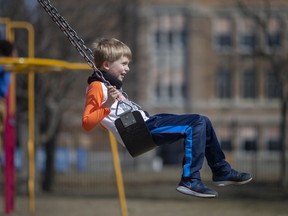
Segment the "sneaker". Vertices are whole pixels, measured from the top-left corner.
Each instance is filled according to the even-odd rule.
[[[230,173],[224,176],[219,176],[213,175],[213,182],[218,186],[225,186],[233,184],[235,185],[239,185],[247,183],[251,181],[252,179],[252,175],[248,173],[243,173],[235,171],[237,170],[231,169]]]
[[[218,196],[218,193],[215,191],[205,186],[201,181],[202,180],[196,180],[190,179],[192,180],[187,180],[181,179],[181,180],[176,190],[187,195],[189,195],[204,198],[213,198]]]

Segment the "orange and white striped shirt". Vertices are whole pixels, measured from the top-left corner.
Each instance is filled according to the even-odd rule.
[[[106,107],[105,104],[108,98],[108,91],[106,86],[102,82],[98,81],[93,81],[95,82],[90,83],[87,89],[86,94],[86,100],[83,114],[82,119],[82,127],[87,131],[89,131],[95,127],[99,124],[103,125],[107,129],[112,132],[118,141],[123,145],[123,142],[115,126],[114,122],[118,117],[116,114],[116,110],[118,108],[117,113],[121,113],[125,111],[122,106],[117,106],[118,101],[115,101],[111,107]],[[123,101],[131,106],[133,110],[140,110],[145,122],[148,118],[143,110],[139,109],[139,107],[135,105],[130,101],[123,96]]]

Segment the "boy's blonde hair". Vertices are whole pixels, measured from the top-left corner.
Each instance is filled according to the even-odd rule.
[[[96,40],[93,44],[93,51],[95,64],[97,68],[101,67],[104,61],[114,62],[121,58],[122,56],[127,57],[131,62],[132,57],[132,53],[130,49],[127,45],[120,41],[114,38],[101,38]]]

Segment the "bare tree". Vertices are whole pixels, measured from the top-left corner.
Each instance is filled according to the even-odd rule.
[[[280,135],[281,157],[281,185],[287,189],[288,185],[288,173],[287,166],[288,160],[286,156],[287,146],[287,139],[286,135],[287,127],[287,115],[288,93],[288,64],[287,59],[288,57],[287,52],[280,52],[274,49],[270,49],[268,52],[262,47],[258,47],[252,55],[255,57],[263,59],[270,64],[272,70],[275,74],[278,81],[280,85],[281,93],[281,101],[280,99],[281,107],[281,121],[279,127]],[[274,17],[276,17],[280,14],[276,14],[273,10],[273,1],[267,0],[262,0],[262,6],[254,7],[252,3],[244,0],[238,0],[237,3],[240,13],[247,17],[253,19],[261,31],[264,35],[268,33],[269,24],[269,20]],[[281,31],[282,36],[284,34],[282,27]]]

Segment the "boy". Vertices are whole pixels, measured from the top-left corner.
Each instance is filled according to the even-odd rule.
[[[200,173],[205,156],[213,174],[213,181],[216,185],[221,186],[232,184],[244,184],[252,180],[252,176],[247,173],[240,173],[232,169],[228,162],[226,162],[210,120],[204,116],[196,114],[186,114],[182,115],[168,114],[158,114],[153,116],[149,116],[136,105],[132,108],[140,111],[154,140],[157,145],[169,144],[181,139],[183,140],[184,148],[183,168],[181,180],[177,188],[178,191],[188,195],[199,197],[208,198],[216,197],[218,193],[204,185],[201,180]],[[110,82],[111,86],[107,87],[95,73],[88,78],[88,86],[86,94],[86,101],[82,121],[83,128],[88,131],[100,124],[112,132],[120,143],[123,143],[113,122],[118,118],[116,114],[117,100],[123,100],[129,102],[122,92],[122,82],[125,76],[129,71],[129,63],[132,58],[132,54],[128,46],[116,39],[109,39],[103,38],[98,40],[94,44],[94,59],[96,67],[103,73],[104,78]]]

